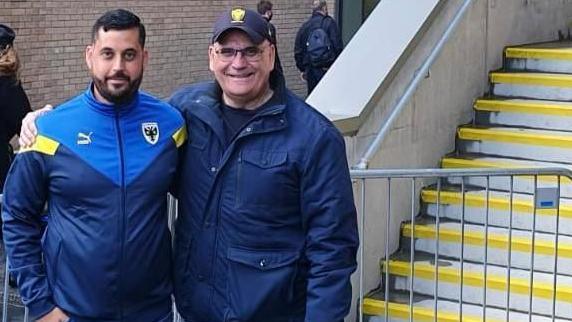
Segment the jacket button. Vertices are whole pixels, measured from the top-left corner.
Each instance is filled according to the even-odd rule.
[[[215,172],[217,171],[217,168],[215,167],[211,167],[210,171],[214,173]]]
[[[246,130],[246,132],[252,132],[253,128],[252,130],[252,127],[247,127]]]
[[[259,263],[259,265],[262,269],[263,268],[266,266],[266,261],[265,259],[261,259]]]

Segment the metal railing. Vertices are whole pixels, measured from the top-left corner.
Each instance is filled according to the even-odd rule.
[[[463,298],[465,282],[463,274],[465,257],[465,225],[470,222],[465,219],[465,212],[467,205],[465,197],[467,192],[477,189],[484,193],[484,207],[481,216],[484,233],[483,279],[484,283],[482,302],[482,321],[486,319],[487,309],[495,308],[487,303],[487,292],[489,288],[487,281],[487,272],[490,264],[488,255],[489,247],[491,189],[501,191],[508,196],[508,229],[506,275],[506,307],[495,307],[501,309],[506,309],[505,321],[510,321],[510,314],[515,312],[510,310],[511,298],[511,279],[512,257],[514,201],[514,193],[527,194],[532,197],[532,223],[529,230],[532,236],[529,273],[528,298],[528,320],[532,322],[533,312],[533,292],[535,265],[536,241],[534,237],[537,232],[537,210],[539,202],[538,192],[548,186],[539,187],[539,179],[544,181],[551,180],[548,185],[556,192],[554,204],[546,208],[553,209],[556,219],[554,230],[551,234],[554,239],[554,253],[552,289],[552,310],[548,315],[554,321],[556,317],[556,296],[559,238],[561,180],[572,180],[572,171],[562,168],[540,168],[522,169],[438,169],[352,170],[351,177],[361,190],[360,197],[355,203],[359,210],[360,234],[361,243],[358,256],[359,269],[358,296],[358,316],[360,322],[364,321],[363,305],[365,294],[364,284],[365,264],[364,251],[367,247],[365,228],[378,219],[378,226],[383,220],[379,214],[385,208],[385,248],[383,257],[386,267],[382,272],[384,285],[377,290],[383,291],[384,309],[384,321],[389,321],[391,296],[389,263],[391,253],[390,228],[396,219],[400,223],[407,219],[411,221],[409,268],[409,321],[414,321],[415,269],[415,222],[418,218],[417,208],[421,202],[416,185],[421,181],[432,184],[437,189],[434,242],[433,314],[434,322],[438,320],[438,304],[441,299],[439,289],[439,260],[446,256],[440,253],[440,230],[443,208],[441,197],[443,191],[443,184],[455,182],[461,196],[460,231],[460,258],[459,262],[460,274],[458,305],[458,320],[463,322],[463,304],[467,304]],[[396,218],[392,215],[395,192],[393,188],[399,181],[409,182],[411,189],[410,202],[411,210],[409,218]],[[375,193],[375,201],[378,207],[372,211],[366,210],[367,202],[366,188],[372,179],[377,184],[381,183],[379,191],[386,190],[385,196]],[[474,182],[479,180],[480,185],[467,187],[466,182]],[[402,206],[400,210],[405,211],[410,208]],[[410,198],[407,196],[401,196],[402,201]],[[501,182],[508,179],[508,185]]]
[[[488,287],[487,283],[488,245],[491,178],[508,178],[509,210],[509,233],[512,228],[513,216],[513,196],[515,192],[514,181],[532,180],[533,212],[531,232],[533,237],[531,250],[529,300],[529,321],[532,321],[532,302],[534,261],[537,206],[537,197],[536,193],[539,179],[553,178],[559,194],[562,177],[572,181],[572,171],[560,168],[536,168],[534,169],[439,169],[351,170],[352,180],[358,181],[361,192],[358,202],[361,244],[358,256],[359,269],[358,296],[359,300],[358,313],[360,322],[364,320],[363,304],[365,295],[364,278],[365,268],[364,251],[367,246],[365,228],[368,220],[375,220],[377,215],[370,212],[366,208],[367,195],[366,190],[369,181],[385,180],[387,185],[386,199],[376,196],[376,200],[385,200],[385,263],[389,263],[391,253],[389,240],[391,223],[402,218],[392,218],[393,206],[392,202],[396,197],[392,188],[400,181],[408,181],[411,187],[410,195],[404,197],[410,200],[410,213],[408,218],[411,222],[410,260],[409,303],[409,321],[414,321],[415,252],[415,223],[418,214],[416,210],[419,203],[418,182],[435,184],[437,191],[437,200],[435,222],[436,235],[435,242],[434,304],[433,308],[434,320],[437,321],[439,296],[439,255],[440,240],[439,230],[442,207],[441,198],[444,183],[449,183],[454,179],[460,179],[460,190],[462,201],[461,227],[465,227],[465,194],[468,190],[464,181],[474,178],[484,178],[485,206],[483,217],[485,234],[484,243],[484,284],[482,312],[484,321],[486,316],[487,302],[486,296]],[[556,290],[558,258],[559,210],[560,195],[558,194],[554,208],[556,210],[555,243],[553,290]],[[385,321],[389,321],[390,285],[390,273],[387,267],[384,273],[384,309]],[[508,304],[511,300],[510,289],[510,248],[512,244],[512,235],[508,236],[509,258],[507,269],[506,321],[509,321],[510,315]],[[9,291],[6,266],[6,272],[4,276],[4,286],[2,322],[8,321],[8,299]],[[176,215],[176,201],[169,197],[169,224],[172,229]],[[463,297],[464,279],[461,275],[459,289],[459,321],[463,319]],[[554,321],[556,315],[556,291],[552,295],[552,310],[550,315]],[[463,267],[464,253],[464,231],[461,231],[461,268]],[[174,307],[174,322],[181,320]],[[24,321],[28,322],[27,309],[24,314]]]

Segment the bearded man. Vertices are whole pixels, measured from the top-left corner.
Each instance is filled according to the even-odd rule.
[[[37,121],[38,135],[33,146],[23,149],[16,158],[6,181],[2,211],[4,239],[12,273],[16,276],[23,302],[29,309],[33,318],[41,322],[86,321],[118,321],[163,322],[172,320],[171,238],[167,223],[167,195],[176,170],[179,150],[186,137],[183,118],[174,108],[139,90],[148,55],[145,49],[145,29],[139,18],[129,11],[120,9],[107,12],[97,20],[92,30],[92,43],[86,48],[85,57],[92,79],[87,90]],[[42,217],[47,204],[47,228],[43,232]]]

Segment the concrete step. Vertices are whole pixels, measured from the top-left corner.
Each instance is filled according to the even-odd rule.
[[[566,47],[554,47],[551,43],[547,46],[540,44],[528,46],[509,47],[505,49],[505,63],[504,67],[509,70],[516,71],[536,71],[554,73],[572,73],[572,48]]]
[[[483,309],[482,305],[477,305],[464,303],[462,306],[462,318],[459,312],[460,304],[456,301],[442,299],[438,299],[437,304],[437,313],[438,321],[457,322],[483,322]],[[406,300],[391,300],[387,302],[389,321],[396,322],[409,321],[410,311],[410,307],[408,303],[409,297],[408,292],[394,291]],[[381,295],[379,298],[371,297],[364,298],[364,312],[367,316],[365,321],[370,322],[385,322],[385,317],[386,303]],[[413,321],[435,321],[435,302],[431,297],[425,296],[416,296],[424,298],[413,302]],[[506,310],[492,307],[486,307],[485,320],[488,322],[502,322],[506,321]],[[511,310],[509,312],[509,321],[529,321],[529,314]],[[554,320],[550,318],[542,315],[532,314],[532,322],[550,322]],[[560,319],[556,319],[553,321],[564,322],[570,320]]]
[[[445,218],[460,222],[463,212],[463,196],[460,191],[446,187],[439,192],[435,187],[427,187],[422,190],[421,197],[426,207],[426,213],[432,217],[436,217],[438,212],[440,218]],[[561,198],[559,212],[555,209],[536,209],[536,219],[535,228],[537,232],[556,233],[556,214],[560,214],[559,229],[559,234],[572,235],[572,200]],[[510,215],[510,193],[501,191],[489,190],[488,206],[488,224],[494,226],[508,228]],[[523,230],[533,230],[534,201],[532,195],[519,193],[513,193],[512,200],[512,210],[513,214],[512,227]],[[486,190],[476,190],[474,191],[465,191],[464,210],[464,222],[484,225],[487,220],[487,195]]]
[[[494,126],[498,125],[507,126],[568,131],[572,130],[572,103],[568,102],[539,100],[513,99],[499,98],[482,98],[475,101],[474,107],[475,111],[475,122],[481,126]]]
[[[485,265],[463,262],[461,273],[461,262],[449,260],[439,260],[438,269],[431,261],[421,260],[415,260],[413,266],[406,260],[390,260],[389,263],[382,262],[382,269],[384,273],[387,269],[393,278],[393,289],[397,290],[406,291],[410,289],[410,283],[413,270],[413,289],[415,293],[431,296],[434,296],[435,286],[435,276],[438,271],[438,297],[454,301],[461,299],[461,279],[463,283],[462,299],[464,303],[483,305],[483,293],[486,289],[486,296],[487,305],[500,307],[510,307],[510,309],[548,315],[552,313],[553,304],[554,274],[534,272],[532,286],[532,311],[529,307],[530,299],[531,280],[529,271],[513,268],[509,270],[505,268],[487,264],[485,273]],[[556,316],[563,318],[572,318],[572,277],[556,275],[556,303],[555,310]],[[507,306],[507,288],[510,293],[510,305]]]
[[[464,241],[463,256],[464,260],[482,263],[486,262],[501,266],[508,266],[509,256],[508,257],[509,237],[511,247],[510,266],[523,269],[530,269],[530,265],[532,253],[532,232],[514,229],[509,236],[509,229],[501,227],[488,227],[488,232],[483,225],[465,223],[464,228]],[[457,259],[461,259],[461,245],[462,227],[459,222],[441,222],[439,226],[439,255]],[[555,239],[553,234],[536,232],[534,236],[534,269],[543,272],[554,272]],[[437,234],[437,227],[432,220],[422,220],[415,224],[414,234],[415,238],[414,244],[415,250],[435,254],[437,247],[435,238]],[[565,274],[572,274],[572,237],[559,234],[558,243],[558,273]],[[411,223],[402,224],[401,236],[405,238],[404,245],[409,245],[413,231]],[[485,255],[485,239],[488,247]]]
[[[521,128],[503,127],[485,127],[463,126],[458,128],[457,135],[458,140],[457,145],[458,153],[463,154],[484,154],[496,156],[519,158],[524,158],[531,160],[566,163],[572,161],[572,132],[541,130]]]
[[[492,72],[489,76],[492,88],[492,94],[496,96],[515,97],[535,99],[568,101],[572,100],[572,75],[567,74],[545,73],[509,72]]]
[[[444,157],[441,161],[441,168],[494,168],[498,169],[505,168],[564,168],[572,170],[572,164],[549,162],[533,161],[511,158],[496,157],[480,154],[473,154],[469,155],[452,155]],[[533,176],[515,176],[513,182],[513,191],[516,192],[532,194],[535,189]],[[510,181],[508,177],[490,177],[489,182],[489,189],[494,190],[510,191]],[[560,184],[560,193],[562,197],[572,198],[572,180],[566,177],[561,177]],[[557,178],[553,176],[538,176],[536,188],[557,187]],[[486,178],[482,177],[465,177],[465,184],[470,186],[486,188]],[[461,184],[461,178],[451,178],[447,181],[454,184]]]

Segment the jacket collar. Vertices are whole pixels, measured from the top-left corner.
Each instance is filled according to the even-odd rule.
[[[128,113],[138,104],[140,99],[140,94],[138,90],[132,99],[128,102],[119,105],[113,104],[109,104],[98,101],[95,97],[93,91],[93,87],[94,85],[92,81],[85,92],[84,91],[83,98],[84,100],[90,108],[102,114],[109,115],[124,115]]]

